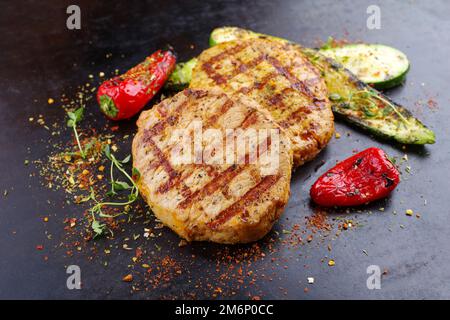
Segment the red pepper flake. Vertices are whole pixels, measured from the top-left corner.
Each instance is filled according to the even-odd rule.
[[[328,221],[328,217],[327,212],[321,209],[316,209],[314,213],[309,217],[307,218],[308,222],[308,227],[314,230],[321,230],[319,231],[327,230],[327,231],[331,230],[331,226],[329,222]],[[307,240],[309,243],[312,239],[312,235],[310,235]]]
[[[142,249],[139,247],[137,247],[135,251],[135,256],[138,260],[142,255]]]
[[[133,277],[132,274],[129,274],[125,276],[122,278],[122,281],[127,282],[131,282],[133,281]]]
[[[44,249],[43,245],[39,244],[41,245],[36,245],[36,249],[39,250],[43,250]]]
[[[436,109],[437,107],[437,103],[434,99],[430,98],[427,103],[428,107],[431,109]]]

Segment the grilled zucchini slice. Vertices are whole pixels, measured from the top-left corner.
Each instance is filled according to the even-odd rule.
[[[435,142],[435,134],[411,114],[407,109],[391,100],[380,92],[361,81],[353,74],[337,62],[324,56],[314,49],[303,48],[303,53],[307,55],[312,63],[320,70],[324,78],[328,89],[333,111],[336,115],[349,122],[357,125],[380,137],[396,140],[398,142],[406,144],[431,144]]]
[[[410,64],[405,54],[397,49],[385,45],[375,44],[351,44],[332,48],[320,49],[320,53],[340,63],[358,77],[362,81],[378,89],[386,89],[391,88],[403,83],[410,68]]]

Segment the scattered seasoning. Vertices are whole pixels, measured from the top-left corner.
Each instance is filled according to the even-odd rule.
[[[48,98],[48,102],[47,100],[48,104],[53,104],[54,103],[54,99],[52,98]]]
[[[178,244],[178,247],[183,247],[187,245],[189,243],[185,240],[183,239],[182,238]]]
[[[107,269],[112,254],[126,256],[122,281],[134,283],[130,286],[131,292],[155,292],[155,289],[165,289],[179,282],[187,283],[196,290],[170,294],[162,294],[161,299],[182,298],[186,299],[232,297],[245,291],[249,299],[259,299],[265,296],[257,284],[262,281],[272,281],[276,278],[281,278],[290,261],[299,262],[299,256],[306,255],[301,246],[325,245],[331,251],[330,239],[334,240],[345,227],[349,229],[357,223],[348,218],[350,211],[342,211],[347,217],[339,220],[329,209],[315,208],[313,214],[302,221],[287,222],[284,229],[277,230],[260,242],[245,246],[226,246],[213,248],[208,260],[213,267],[203,269],[201,278],[191,274],[192,269],[204,268],[204,259],[198,257],[204,246],[196,244],[184,249],[177,249],[188,245],[188,241],[161,237],[169,232],[149,211],[142,199],[125,208],[105,208],[104,217],[99,217],[97,227],[105,226],[109,231],[94,241],[95,235],[91,227],[93,222],[89,212],[92,189],[96,198],[106,194],[110,188],[109,168],[111,163],[105,157],[103,152],[107,144],[114,152],[129,151],[132,135],[120,136],[120,126],[107,123],[99,127],[100,122],[92,121],[89,104],[95,104],[96,85],[93,74],[89,74],[89,83],[79,86],[75,99],[62,94],[60,101],[65,112],[73,112],[86,105],[86,117],[77,128],[82,149],[87,154],[82,158],[73,131],[61,123],[48,124],[40,114],[29,117],[29,121],[40,125],[52,133],[49,141],[45,141],[50,147],[50,153],[47,158],[29,162],[38,168],[37,174],[44,187],[66,194],[62,208],[75,205],[79,210],[66,217],[52,217],[52,224],[60,221],[65,233],[63,239],[54,239],[54,248],[68,258],[79,255],[85,256],[91,261],[97,261]],[[293,249],[290,255],[279,255],[279,241]],[[308,283],[313,285],[315,277],[307,277]],[[37,245],[36,250],[44,250],[44,245]],[[52,235],[46,232],[45,239],[52,239]],[[334,266],[334,260],[329,260],[327,265]],[[287,294],[287,289],[279,288],[283,294]],[[49,221],[47,215],[43,221]],[[336,133],[337,140],[341,134]]]
[[[129,274],[125,276],[121,279],[125,282],[131,282],[133,281],[133,277],[132,274]]]

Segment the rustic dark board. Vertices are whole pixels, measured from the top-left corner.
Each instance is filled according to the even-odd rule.
[[[413,175],[407,175],[390,199],[374,205],[372,214],[360,213],[357,220],[364,221],[364,227],[349,231],[332,241],[333,250],[329,254],[325,245],[306,245],[297,249],[290,249],[277,242],[277,257],[299,255],[297,261],[291,259],[287,269],[281,264],[273,270],[280,276],[271,281],[259,281],[255,293],[267,298],[285,299],[386,298],[450,298],[449,236],[450,144],[449,138],[450,68],[449,57],[450,3],[446,1],[220,1],[163,1],[76,1],[82,11],[82,30],[69,32],[65,27],[67,1],[12,1],[0,3],[0,190],[9,189],[8,197],[0,196],[0,298],[153,298],[182,296],[189,292],[197,292],[197,298],[208,298],[204,290],[195,288],[182,276],[168,288],[130,294],[129,285],[120,281],[131,256],[123,253],[110,257],[110,267],[106,269],[96,262],[91,262],[79,255],[72,259],[63,257],[56,252],[46,252],[51,259],[45,263],[42,252],[35,251],[36,244],[43,243],[51,248],[64,232],[61,226],[63,217],[78,212],[76,207],[60,207],[65,195],[42,188],[37,177],[28,177],[37,170],[31,165],[24,166],[23,159],[43,159],[51,148],[41,142],[48,138],[48,131],[28,123],[28,117],[42,113],[50,124],[64,117],[62,110],[46,104],[47,97],[70,91],[86,79],[88,74],[128,67],[138,62],[150,52],[166,44],[173,44],[181,59],[186,59],[206,48],[209,33],[215,26],[236,25],[287,38],[311,46],[330,36],[382,43],[397,47],[407,54],[412,64],[406,85],[387,93],[394,99],[408,106],[436,132],[437,144],[423,148],[406,148]],[[312,212],[308,197],[309,188],[319,174],[336,161],[350,155],[353,149],[361,150],[370,146],[383,147],[389,154],[401,157],[405,153],[400,147],[373,139],[339,122],[336,129],[343,135],[340,140],[333,139],[326,149],[316,160],[300,169],[293,175],[291,199],[282,219],[274,228],[279,231],[303,219]],[[180,259],[188,264],[190,253],[195,253],[198,260],[191,270],[190,277],[194,282],[215,268],[209,254],[219,248],[209,244],[197,244],[185,250]],[[366,267],[373,264],[390,270],[383,280],[381,290],[367,290],[366,285]],[[83,289],[70,291],[65,288],[67,264],[78,264],[82,267]],[[366,7],[373,3],[381,6],[382,26],[380,30],[367,30],[366,25]],[[415,105],[418,100],[427,101],[432,96],[440,106],[435,111]],[[161,243],[177,243],[177,237],[165,230]],[[308,293],[304,292],[307,275],[317,278]],[[403,213],[409,207],[421,213],[421,218],[408,217]],[[336,266],[331,268],[321,261],[326,255],[336,260]],[[237,291],[235,297],[247,298],[252,289]],[[123,132],[134,132],[134,119],[124,126]],[[44,225],[39,217],[48,214],[52,216],[51,223]],[[44,230],[49,230],[55,240],[46,243]],[[316,173],[313,169],[323,160],[327,162]],[[163,250],[180,250],[175,246],[165,246]],[[105,53],[113,53],[112,59],[105,59]],[[386,208],[385,212],[376,211],[381,206]],[[271,263],[267,259],[258,263]]]

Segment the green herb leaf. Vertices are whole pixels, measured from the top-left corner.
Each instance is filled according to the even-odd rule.
[[[106,196],[111,197],[117,194],[117,193],[112,189],[106,193]]]
[[[120,191],[125,190],[132,189],[132,186],[130,185],[126,182],[122,181],[117,181],[117,180],[113,182],[114,191],[115,190]]]
[[[80,152],[82,158],[84,159],[85,157],[85,152],[84,152],[80,142],[79,135],[76,127],[77,123],[78,122],[82,120],[84,111],[84,107],[80,107],[73,112],[68,112],[67,114],[69,118],[67,122],[67,126],[73,128],[74,133]]]
[[[138,195],[135,193],[131,193],[128,197],[129,202],[134,202],[137,198]]]
[[[106,225],[105,224],[101,224],[99,221],[95,220],[92,223],[91,227],[95,234],[94,237],[95,238],[104,234],[106,227]]]
[[[83,119],[84,111],[84,107],[81,107],[77,109],[73,112],[75,118],[75,122],[78,122],[82,120]]]
[[[124,164],[129,162],[131,158],[131,155],[128,155],[128,156],[124,158],[124,159],[120,162]]]
[[[108,145],[106,145],[104,149],[104,153],[106,157],[110,160],[112,160],[111,155],[110,146]]]

